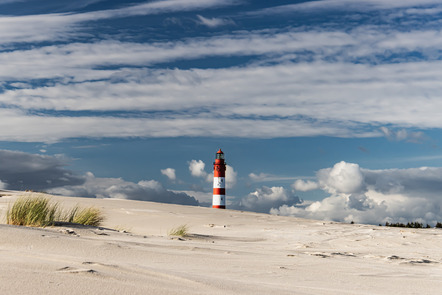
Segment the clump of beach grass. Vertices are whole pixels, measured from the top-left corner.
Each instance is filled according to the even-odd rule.
[[[65,218],[65,221],[72,223],[74,223],[92,226],[99,226],[102,222],[104,219],[104,217],[99,209],[94,207],[84,208],[83,209],[78,206],[77,206],[70,210]]]
[[[168,233],[168,235],[173,236],[185,237],[189,234],[188,230],[189,230],[187,225],[182,225],[180,226],[179,226],[170,230]]]
[[[66,213],[62,210],[57,202],[52,202],[48,197],[31,195],[32,196],[24,196],[20,197],[11,205],[9,207],[6,214],[7,224],[16,225],[36,227],[44,227],[53,225],[59,222],[63,222],[76,223],[84,225],[99,226],[104,219],[102,212],[98,209],[93,207],[82,209],[77,206],[70,210]]]
[[[36,196],[32,197],[21,197],[16,200],[13,205],[8,208],[6,217],[8,224],[26,226],[44,227],[53,224],[59,216],[59,208],[58,203],[50,203],[49,199],[41,196]]]

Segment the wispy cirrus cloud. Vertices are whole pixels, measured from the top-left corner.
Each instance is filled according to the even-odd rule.
[[[342,136],[379,136],[383,134],[379,128],[384,125],[421,128],[440,128],[441,124],[438,114],[442,84],[430,73],[439,71],[440,62],[426,62],[372,66],[343,63],[318,63],[313,64],[287,64],[275,66],[253,66],[244,68],[218,69],[127,71],[135,80],[125,82],[101,81],[8,90],[0,95],[2,104],[26,110],[61,110],[77,112],[82,111],[117,111],[146,111],[135,118],[120,118],[115,120],[129,126],[139,124],[129,134],[143,136],[171,136],[182,133],[195,136],[220,134],[234,136],[233,132],[248,137],[327,135]],[[82,123],[89,121],[99,124],[94,129],[104,129],[110,118],[99,118],[92,114],[73,114],[71,118],[56,116],[53,120],[60,119],[60,125],[69,125],[69,121],[78,121],[78,132],[85,132]],[[4,110],[6,117],[11,116],[20,119],[22,123],[38,120],[43,122],[52,120],[48,115],[41,117],[21,111]],[[216,121],[227,123],[212,130],[201,126],[214,126]],[[171,125],[182,126],[184,130],[176,129],[166,131]],[[164,132],[156,126],[164,126]],[[270,94],[273,100],[267,100]]]
[[[346,0],[322,0],[318,1],[306,1],[301,3],[284,5],[267,8],[257,11],[252,12],[251,14],[283,14],[297,12],[315,11],[329,9],[337,9],[361,11],[385,9],[412,8],[429,5],[438,5],[441,3],[436,0],[407,0],[403,1],[399,0],[386,1],[380,0],[364,0],[360,1]]]
[[[81,34],[82,25],[87,22],[118,18],[146,15],[151,15],[174,12],[198,10],[223,6],[235,5],[239,2],[235,0],[222,1],[218,0],[160,0],[134,5],[125,6],[118,9],[112,9],[80,13],[54,13],[34,15],[18,16],[0,16],[0,45],[15,42],[21,42],[25,43],[62,40],[67,41],[71,37]]]
[[[4,140],[34,140],[55,141],[68,137],[84,136],[89,137],[136,136],[149,137],[188,136],[241,136],[259,138],[321,135],[343,137],[365,137],[386,135],[384,126],[398,130],[436,128],[442,127],[437,111],[442,106],[440,96],[442,85],[437,79],[441,66],[439,49],[442,45],[440,30],[427,28],[402,31],[396,25],[376,26],[363,24],[347,29],[326,28],[289,28],[231,32],[221,35],[150,42],[126,42],[110,39],[87,42],[70,41],[71,36],[63,34],[63,43],[0,52],[0,76],[3,88],[0,97],[7,121],[0,121],[1,125],[10,129],[2,135]],[[73,33],[82,33],[79,24],[92,20],[186,10],[195,10],[222,5],[236,5],[236,1],[223,2],[215,0],[197,1],[169,1],[153,2],[113,9],[83,13],[39,15],[16,17],[0,17],[0,36],[4,34],[3,42],[18,42],[22,33],[58,40],[57,34],[67,28]],[[181,61],[196,61],[214,57],[233,57],[243,60],[235,66],[212,68],[169,69],[165,64]],[[340,5],[348,1],[316,1],[301,5]],[[383,5],[380,1],[366,1],[362,3],[373,5]],[[214,128],[218,122],[226,122],[223,126]],[[14,24],[13,30],[7,30],[8,24]],[[32,29],[38,29],[42,34],[35,34]]]
[[[297,178],[298,177],[286,176],[277,175],[265,173],[258,173],[260,174],[251,173],[248,175],[250,180],[253,182],[265,182],[280,181],[284,181],[293,180]]]
[[[200,24],[201,24],[208,27],[213,28],[221,26],[230,25],[232,25],[236,23],[234,21],[230,19],[220,18],[207,18],[200,15],[197,15]]]

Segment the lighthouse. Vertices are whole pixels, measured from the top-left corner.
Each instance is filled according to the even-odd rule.
[[[212,207],[215,208],[224,209],[226,208],[225,203],[226,205],[225,192],[225,176],[226,166],[224,158],[224,154],[220,149],[216,154],[216,158],[214,164],[214,171],[213,194],[213,200]]]

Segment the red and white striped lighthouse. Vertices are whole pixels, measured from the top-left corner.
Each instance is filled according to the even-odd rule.
[[[226,209],[225,188],[225,176],[226,166],[224,158],[224,154],[220,149],[216,154],[216,158],[214,164],[214,171],[213,194],[213,200],[212,207],[215,208]]]

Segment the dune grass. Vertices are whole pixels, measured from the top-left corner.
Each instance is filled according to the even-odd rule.
[[[188,230],[189,230],[187,225],[182,225],[177,227],[173,229],[171,229],[168,233],[168,235],[173,236],[185,237],[189,234]]]
[[[77,206],[70,211],[65,219],[68,222],[76,223],[86,225],[95,226],[99,226],[102,222],[104,219],[104,217],[99,209],[93,207],[85,208],[83,209]]]
[[[50,203],[49,199],[39,196],[35,197],[21,197],[15,201],[13,205],[8,208],[6,217],[8,224],[25,226],[29,226],[44,227],[54,223],[55,220],[59,217],[58,214],[59,208],[57,203]]]
[[[77,206],[65,213],[60,207],[58,203],[51,202],[49,198],[42,196],[30,195],[32,196],[24,196],[20,197],[11,205],[9,207],[6,214],[7,224],[16,225],[36,227],[44,227],[53,225],[57,222],[69,222],[94,226],[99,226],[104,219],[104,218],[100,210],[93,207],[82,209]]]

